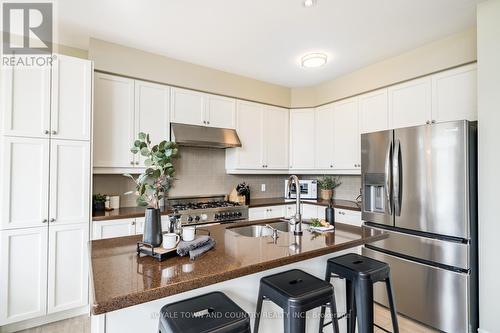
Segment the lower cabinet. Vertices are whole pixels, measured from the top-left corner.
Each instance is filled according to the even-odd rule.
[[[272,206],[260,207],[250,208],[249,211],[249,220],[255,220],[275,218],[285,217],[287,209],[284,205],[278,205],[276,206]]]
[[[335,221],[341,223],[348,224],[361,227],[362,223],[361,216],[361,212],[357,211],[348,210],[342,209],[335,209]]]
[[[0,326],[29,319],[35,318],[62,311],[82,307],[88,304],[88,223],[58,225],[52,224],[42,227],[17,229],[0,231]]]
[[[94,240],[128,236],[139,234],[143,234],[144,230],[144,224],[145,220],[144,216],[139,218],[132,218],[111,220],[99,221],[93,221],[93,230],[92,239]],[[166,232],[169,228],[170,223],[168,215],[161,216],[162,228],[163,232]]]

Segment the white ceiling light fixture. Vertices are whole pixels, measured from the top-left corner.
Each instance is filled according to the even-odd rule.
[[[309,53],[305,55],[301,58],[301,66],[305,68],[315,68],[320,67],[326,64],[328,59],[327,55],[323,53],[319,53],[317,52],[315,53]]]
[[[303,6],[307,8],[315,6],[317,4],[317,0],[304,0],[303,2]]]

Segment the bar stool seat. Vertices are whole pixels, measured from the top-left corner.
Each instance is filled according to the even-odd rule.
[[[396,309],[390,276],[390,268],[387,263],[353,253],[349,253],[338,257],[330,258],[327,262],[327,267],[325,280],[329,282],[333,274],[341,278],[346,279],[346,292],[348,333],[355,333],[355,321],[357,317],[359,333],[372,333],[374,325],[373,304],[373,284],[377,282],[385,282],[390,308],[393,330],[394,333],[399,333]],[[320,333],[324,324],[320,323]],[[322,307],[322,314],[326,310]]]
[[[324,305],[329,304],[332,312],[332,320],[334,324],[335,330],[338,333],[338,324],[336,318],[335,300],[333,288],[331,284],[301,270],[295,269],[261,278],[260,284],[254,329],[254,333],[258,333],[263,300],[270,300],[282,308],[284,312],[284,332],[290,333],[301,332],[305,332],[306,317],[305,316],[306,311]]]
[[[222,292],[214,292],[169,304],[162,307],[160,315],[159,333],[176,333],[180,332],[185,333],[250,333],[250,320],[248,314]]]

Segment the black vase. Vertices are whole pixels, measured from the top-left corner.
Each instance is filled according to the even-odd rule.
[[[162,235],[161,218],[160,209],[151,208],[147,208],[145,212],[145,221],[143,238],[143,242],[151,245],[154,247],[159,247],[162,243]]]

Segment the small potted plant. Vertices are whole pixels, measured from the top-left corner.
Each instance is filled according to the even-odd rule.
[[[250,204],[250,190],[249,185],[248,185],[244,182],[242,183],[241,183],[236,186],[236,190],[239,196],[244,196],[245,200],[244,202],[246,206]]]
[[[92,196],[93,200],[93,211],[96,212],[100,212],[105,210],[106,195],[104,195],[97,193],[99,194],[95,194]]]
[[[144,163],[146,167],[145,171],[136,178],[129,174],[124,174],[136,183],[137,204],[140,206],[148,206],[145,212],[145,224],[144,228],[143,241],[155,247],[161,246],[162,240],[160,200],[166,198],[174,180],[173,176],[175,171],[173,164],[174,159],[178,157],[178,149],[175,142],[163,141],[156,145],[152,145],[150,139],[149,134],[141,133],[138,134],[138,140],[135,141],[131,151],[134,155],[140,153],[145,159]],[[133,191],[126,194],[134,193]]]
[[[330,200],[332,199],[334,194],[334,190],[342,184],[340,181],[340,177],[326,176],[325,175],[322,179],[318,179],[318,185],[320,189],[320,198],[324,200]]]

